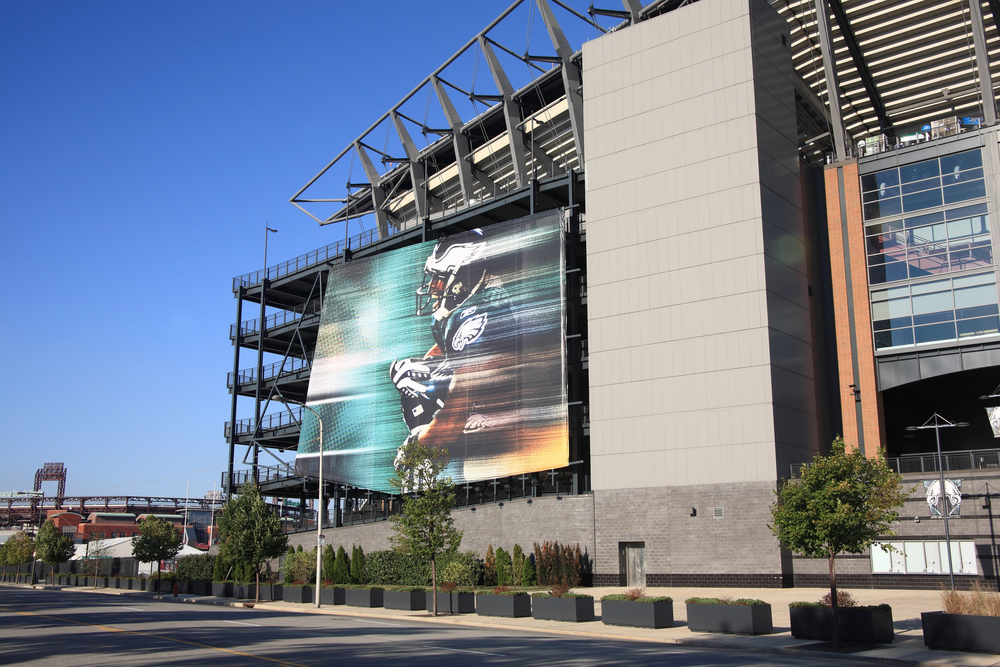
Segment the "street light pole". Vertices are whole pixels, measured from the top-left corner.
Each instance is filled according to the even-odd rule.
[[[317,579],[314,598],[315,607],[320,609],[321,575],[323,537],[322,530],[323,508],[323,421],[318,412],[303,402],[302,407],[312,413],[317,419],[319,426],[318,497],[317,512],[317,542],[316,575]],[[275,390],[282,401],[287,403],[287,401],[276,385]]]
[[[939,491],[941,495],[942,513],[944,521],[947,553],[951,590],[955,590],[952,552],[950,539],[948,498],[946,490],[943,468],[943,459],[940,441],[940,428],[967,427],[968,422],[952,422],[935,413],[922,425],[905,427],[908,432],[933,428],[935,432],[939,473]]]
[[[265,223],[264,265],[261,282],[259,323],[258,330],[258,348],[256,372],[255,411],[255,417],[253,437],[253,473],[254,481],[259,484],[259,473],[258,469],[259,457],[259,447],[257,443],[257,437],[260,429],[261,409],[261,393],[263,380],[262,376],[263,368],[263,346],[266,333],[266,292],[268,285],[267,249],[269,233],[277,233],[276,229],[271,228]]]

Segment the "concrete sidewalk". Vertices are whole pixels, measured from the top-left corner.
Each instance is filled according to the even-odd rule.
[[[817,648],[824,642],[796,639],[791,636],[788,603],[795,601],[816,601],[828,590],[811,588],[778,589],[646,588],[648,596],[669,596],[673,598],[675,627],[657,630],[604,625],[600,620],[582,623],[568,623],[527,618],[513,619],[478,616],[474,614],[431,617],[427,611],[405,611],[337,606],[324,606],[318,610],[312,605],[278,602],[260,602],[255,609],[363,617],[385,620],[393,619],[484,628],[510,629],[621,640],[645,641],[751,652],[770,652],[799,655],[818,662],[828,653]],[[888,590],[849,590],[859,604],[886,604],[892,605],[895,637],[892,644],[853,646],[850,653],[837,654],[839,658],[907,665],[977,667],[1000,666],[1000,655],[930,650],[923,643],[920,612],[941,610],[940,592],[933,591]],[[747,636],[695,633],[688,631],[684,599],[695,597],[759,598],[771,604],[774,633],[767,635]],[[243,607],[244,602],[223,598],[182,595],[177,597],[134,591],[61,586],[61,590],[133,596],[172,602]],[[577,591],[595,596],[595,615],[600,618],[600,599],[603,595],[623,592],[623,588],[590,588]]]

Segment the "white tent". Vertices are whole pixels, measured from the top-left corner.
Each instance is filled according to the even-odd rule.
[[[75,553],[71,560],[83,560],[87,558],[88,554],[99,553],[101,557],[120,558],[132,557],[132,537],[126,537],[101,540],[94,540],[87,544],[75,544]],[[191,555],[198,555],[206,553],[185,544],[178,553],[176,558]],[[140,562],[138,570],[140,574],[151,574],[157,571],[156,563]]]

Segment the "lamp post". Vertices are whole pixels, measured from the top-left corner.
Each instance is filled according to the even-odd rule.
[[[952,422],[935,413],[921,426],[907,426],[906,431],[915,431],[933,428],[935,431],[939,473],[939,479],[942,508],[942,515],[944,520],[947,554],[951,589],[955,591],[953,564],[950,539],[948,498],[946,491],[943,469],[943,460],[940,441],[940,428],[967,427],[968,422]]]
[[[266,330],[266,293],[268,280],[267,251],[269,233],[277,233],[276,229],[271,228],[265,223],[264,265],[261,282],[257,364],[256,369],[255,416],[253,439],[254,448],[253,463],[253,469],[254,481],[259,484],[259,472],[258,468],[259,456],[259,448],[257,441],[261,416],[261,396],[263,364],[263,347]]]
[[[323,536],[322,531],[323,505],[323,421],[318,412],[303,402],[302,407],[310,412],[316,417],[319,424],[319,446],[318,469],[318,493],[317,516],[317,541],[316,574],[317,581],[314,598],[315,607],[320,608],[321,604],[320,597]],[[288,402],[280,391],[275,385],[275,389],[283,402]]]

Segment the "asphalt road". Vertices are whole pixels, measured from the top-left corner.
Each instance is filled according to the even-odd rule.
[[[0,665],[44,665],[48,667],[134,665],[352,665],[394,665],[443,667],[448,664],[624,665],[731,666],[753,665],[862,664],[821,653],[797,655],[698,648],[519,631],[472,628],[415,621],[380,621],[362,617],[322,615],[162,602],[142,597],[0,587]]]

